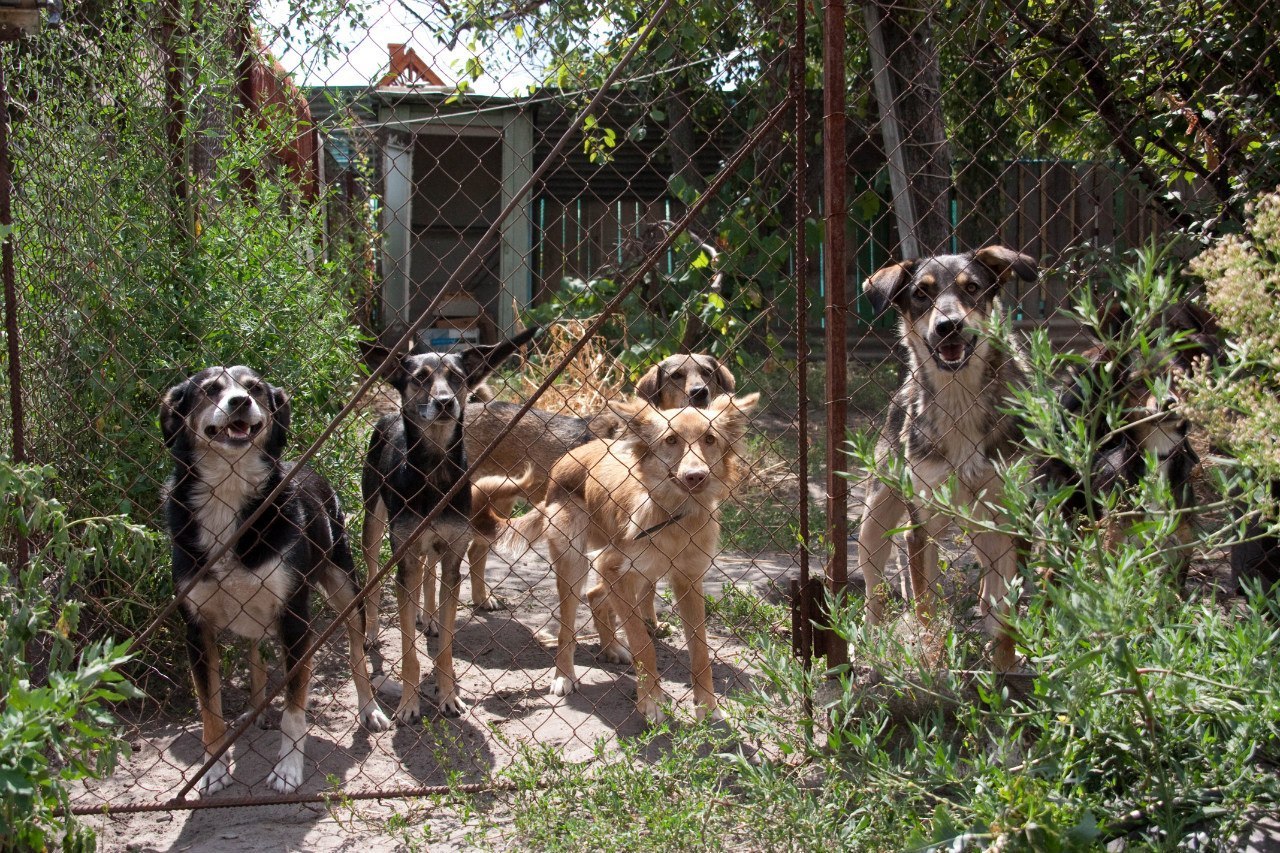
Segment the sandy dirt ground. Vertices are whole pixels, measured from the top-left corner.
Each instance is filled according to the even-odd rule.
[[[432,690],[428,652],[437,642],[418,633],[418,646],[423,665],[424,723],[377,733],[366,732],[355,720],[355,697],[346,662],[345,632],[339,632],[319,657],[312,689],[306,777],[300,792],[383,790],[484,781],[509,764],[523,743],[557,748],[567,761],[587,761],[598,746],[643,732],[644,722],[634,710],[634,680],[630,667],[602,663],[585,608],[580,611],[579,690],[566,697],[549,696],[554,654],[538,633],[547,629],[557,597],[548,563],[532,555],[513,564],[491,556],[489,575],[508,608],[491,612],[461,607],[454,659],[471,711],[458,719],[447,719],[429,702]],[[433,850],[471,846],[466,831],[448,810],[429,809],[429,800],[358,801],[350,805],[286,804],[88,817],[98,831],[102,851],[408,850],[404,833],[386,831],[386,821],[394,813],[408,818],[414,838],[429,824]],[[172,798],[202,761],[198,715],[138,721],[130,739],[134,752],[108,780],[88,784],[76,794],[74,805],[89,806],[158,803]],[[715,562],[706,587],[713,598],[730,585],[773,599],[794,563],[788,555],[754,557],[723,553]],[[279,731],[254,728],[231,748],[234,784],[212,800],[272,795],[265,782],[279,748]],[[743,689],[753,675],[750,649],[713,618],[709,630],[716,690],[721,694]],[[658,661],[665,689],[687,714],[692,712],[688,657],[679,627],[658,643]],[[397,673],[399,641],[390,589],[384,589],[380,651],[384,670]],[[239,714],[246,705],[247,673],[239,663],[226,688],[227,715]],[[679,626],[665,599],[659,603],[659,616]],[[396,700],[383,696],[388,716]],[[464,578],[464,602],[469,599],[469,586]]]

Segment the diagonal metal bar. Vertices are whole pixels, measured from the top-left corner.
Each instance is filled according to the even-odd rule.
[[[190,811],[199,810],[244,807],[268,804],[279,805],[340,802],[381,799],[399,799],[507,792],[528,789],[545,790],[554,786],[545,778],[529,785],[505,780],[499,780],[451,785],[429,785],[359,791],[323,791],[312,793],[298,793],[267,798],[250,796],[132,804],[119,806],[74,806],[68,812],[73,815],[119,815],[186,810]]]
[[[334,417],[318,437],[298,458],[256,510],[252,512],[199,569],[184,588],[175,590],[173,599],[134,641],[135,647],[141,647],[176,610],[188,593],[222,558],[293,480],[305,464],[312,458],[356,407],[393,360],[408,347],[414,336],[434,313],[441,299],[464,281],[500,234],[502,224],[545,175],[567,147],[584,118],[596,109],[646,40],[644,36],[653,29],[675,0],[663,0],[637,34],[635,39],[588,104],[575,117],[557,143],[521,188],[508,202],[429,304],[392,347],[379,365],[359,386],[351,399]]]
[[[471,473],[482,464],[576,356],[597,333],[644,277],[665,256],[667,252],[759,144],[792,110],[792,102],[789,96],[778,105],[726,163],[701,196],[691,204],[682,218],[648,254],[606,306],[508,423],[469,465],[467,471],[444,495],[434,508],[422,519],[409,536],[347,606],[338,612],[330,623],[313,641],[279,683],[267,693],[262,703],[243,716],[218,747],[175,795],[173,802],[180,803],[205,773],[252,725],[279,692],[308,661],[345,619],[403,558],[444,508],[469,480]],[[268,797],[262,802],[276,802]]]

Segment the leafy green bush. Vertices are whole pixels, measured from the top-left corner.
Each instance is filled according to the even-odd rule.
[[[173,141],[166,116],[154,7],[131,1],[97,17],[93,7],[72,9],[62,31],[44,33],[28,44],[0,48],[4,60],[21,67],[21,84],[38,93],[13,131],[13,160],[21,194],[15,205],[16,276],[21,289],[24,386],[31,458],[54,465],[58,496],[80,515],[126,514],[159,527],[159,492],[170,465],[157,428],[157,408],[165,389],[208,364],[250,364],[293,398],[293,454],[310,444],[347,400],[359,362],[352,290],[369,265],[358,244],[333,237],[326,228],[324,199],[308,201],[270,153],[299,130],[287,110],[269,110],[245,120],[238,111],[234,46],[223,37],[239,12],[211,6],[180,28],[175,38],[189,70],[187,112]],[[112,577],[100,572],[88,601],[96,606],[88,625],[113,627],[125,635],[138,631],[171,593],[166,571],[154,563],[138,562]],[[342,492],[345,507],[355,508],[361,425],[352,419],[341,427],[315,461]],[[150,657],[164,659],[174,637],[161,633]]]
[[[112,704],[141,694],[116,670],[130,659],[129,644],[104,638],[83,645],[78,652],[81,605],[67,597],[78,581],[153,558],[157,536],[119,516],[71,519],[62,505],[46,496],[52,469],[15,466],[0,458],[0,531],[10,554],[16,531],[26,532],[34,545],[32,557],[23,570],[0,563],[0,849],[39,850],[60,846],[65,850],[93,849],[93,833],[70,820],[69,786],[80,780],[107,776],[120,756],[128,753],[111,710]],[[47,648],[39,681],[30,659]]]
[[[1280,192],[1259,198],[1250,208],[1251,217],[1243,233],[1226,237],[1192,261],[1191,271],[1204,280],[1206,299],[1233,343],[1225,351],[1221,368],[1193,385],[1191,410],[1221,448],[1268,478],[1280,478],[1280,445],[1276,437],[1276,424],[1280,422],[1280,336],[1276,305],[1280,297]]]

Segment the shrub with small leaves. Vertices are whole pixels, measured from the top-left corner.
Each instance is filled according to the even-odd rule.
[[[13,555],[17,532],[24,532],[33,548],[25,567],[0,562],[0,850],[93,849],[93,833],[71,820],[69,787],[80,779],[105,777],[128,750],[112,710],[113,704],[141,694],[116,670],[130,659],[129,644],[101,638],[78,648],[80,605],[67,597],[78,581],[125,563],[154,557],[157,535],[119,516],[70,519],[62,505],[46,496],[52,469],[13,465],[0,457],[0,554]]]

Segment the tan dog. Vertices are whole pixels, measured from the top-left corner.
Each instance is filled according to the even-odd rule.
[[[718,508],[740,476],[742,442],[758,393],[739,398],[720,396],[707,407],[659,410],[645,403],[615,405],[626,431],[621,439],[592,442],[567,454],[554,468],[545,503],[517,521],[493,520],[486,532],[499,535],[499,548],[518,550],[517,541],[546,543],[555,572],[559,597],[559,642],[551,694],[562,696],[574,691],[577,680],[574,662],[577,610],[594,552],[604,591],[591,600],[605,658],[623,662],[634,658],[637,670],[637,708],[649,722],[662,719],[661,705],[667,699],[659,685],[654,645],[642,616],[643,599],[662,578],[670,578],[690,649],[692,681],[699,720],[716,711],[706,631],[703,579],[719,546]],[[613,612],[621,613],[630,648],[619,643],[613,625]]]
[[[637,383],[635,389],[636,395],[658,409],[672,409],[686,406],[705,407],[714,399],[724,394],[732,394],[737,389],[734,374],[714,356],[700,353],[672,355],[652,366]]]
[[[623,429],[617,417],[608,411],[586,418],[554,413],[534,408],[525,413],[475,472],[474,478],[493,478],[506,482],[501,495],[487,495],[500,516],[509,516],[517,498],[522,497],[531,504],[541,502],[545,496],[551,469],[565,453],[592,440],[616,436]],[[465,449],[469,459],[477,458],[515,417],[521,407],[517,404],[486,400],[467,404],[463,427]],[[473,605],[484,610],[496,610],[502,606],[502,601],[488,590],[485,575],[490,543],[482,535],[472,539],[467,555]],[[430,634],[436,629],[429,621],[423,626]],[[514,490],[509,487],[517,481],[522,488]],[[485,386],[481,386],[491,398],[492,392]]]
[[[623,429],[617,416],[608,411],[584,418],[532,409],[521,418],[475,473],[476,478],[507,477],[528,484],[523,493],[515,494],[504,488],[505,497],[491,496],[497,516],[509,516],[518,496],[535,505],[544,499],[552,466],[567,452],[592,440],[617,437]],[[713,398],[736,390],[734,374],[710,354],[673,355],[652,366],[636,385],[636,395],[659,409],[706,406]],[[483,385],[472,396],[480,401],[468,403],[463,427],[468,458],[477,458],[519,411],[520,405],[493,401],[493,392]],[[487,590],[485,574],[490,542],[483,536],[475,536],[468,552],[473,605],[489,611],[501,607],[501,601]],[[647,597],[645,615],[651,624],[657,624],[652,594]],[[429,624],[424,626],[430,632],[435,629]],[[604,594],[597,588],[592,594]]]

